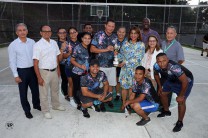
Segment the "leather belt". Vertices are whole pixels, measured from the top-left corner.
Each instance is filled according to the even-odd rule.
[[[52,69],[44,69],[42,70],[51,71],[52,72],[56,70],[56,68]]]

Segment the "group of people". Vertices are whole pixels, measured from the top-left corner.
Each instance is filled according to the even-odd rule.
[[[161,41],[159,34],[150,28],[150,20],[147,18],[143,18],[143,27],[141,30],[137,27],[130,28],[128,35],[125,27],[119,27],[116,35],[114,32],[116,25],[114,20],[110,19],[105,23],[105,29],[94,34],[93,29],[91,24],[85,24],[82,33],[78,33],[77,28],[71,27],[67,30],[64,28],[59,28],[57,32],[58,41],[51,39],[52,31],[49,25],[45,25],[41,26],[40,31],[41,39],[37,42],[27,37],[28,31],[27,26],[23,23],[16,24],[16,33],[18,37],[10,44],[8,49],[10,66],[16,82],[18,83],[21,103],[24,111],[27,118],[32,118],[31,109],[27,97],[27,90],[29,85],[32,93],[33,108],[42,111],[45,118],[50,119],[52,118],[50,111],[48,99],[48,93],[50,90],[52,109],[62,111],[66,109],[60,104],[59,97],[59,76],[62,80],[61,85],[62,92],[72,107],[82,111],[84,117],[90,118],[87,108],[91,107],[98,112],[106,112],[105,103],[111,108],[114,108],[112,100],[118,101],[120,98],[122,102],[121,109],[128,112],[132,109],[143,118],[135,125],[142,126],[150,122],[149,113],[157,111],[159,106],[162,106],[161,113],[156,117],[163,117],[172,115],[169,109],[172,91],[177,94],[178,110],[178,120],[172,131],[176,132],[180,131],[183,126],[183,120],[186,109],[186,100],[190,93],[193,85],[193,75],[188,69],[181,65],[184,61],[184,55],[183,50],[179,42],[175,39],[177,34],[176,29],[172,26],[167,28],[165,41]],[[114,57],[118,57],[119,65],[113,65]],[[113,91],[114,87],[116,91],[116,96],[113,100]]]

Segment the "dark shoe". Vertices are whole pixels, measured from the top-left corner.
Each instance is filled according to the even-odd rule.
[[[90,116],[87,109],[83,109],[85,110],[82,110],[83,114],[84,117],[89,118],[90,118]]]
[[[121,98],[120,97],[119,95],[116,95],[116,98],[113,100],[117,101]]]
[[[29,112],[30,113],[25,113],[26,117],[29,119],[33,118],[32,114]]]
[[[142,118],[139,122],[136,123],[137,126],[143,126],[151,122],[150,118],[146,119],[148,120]]]
[[[101,103],[100,105],[100,109],[102,112],[106,112],[106,109],[104,103]]]
[[[200,55],[203,56],[203,54]]]
[[[95,109],[96,112],[100,112],[100,109],[98,105],[93,105]]]
[[[208,56],[208,55],[206,56],[207,58]]]
[[[81,105],[77,105],[77,110],[81,110]]]
[[[70,101],[70,97],[69,96],[65,96],[65,100]]]
[[[41,107],[40,106],[38,107],[34,107],[34,109],[36,109],[40,111],[41,111]]]
[[[162,111],[161,113],[157,115],[158,118],[162,118],[166,116],[171,116],[171,112],[169,111]]]
[[[183,122],[182,121],[178,121],[177,120],[176,125],[173,129],[173,132],[179,132],[183,126]]]
[[[114,107],[113,103],[110,101],[108,102],[107,102],[109,107],[112,108]]]

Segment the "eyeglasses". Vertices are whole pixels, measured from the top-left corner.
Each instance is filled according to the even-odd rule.
[[[66,32],[58,32],[58,34],[66,34]]]
[[[47,33],[51,33],[53,31],[42,31],[40,32]]]
[[[156,40],[150,40],[147,42],[156,42]]]
[[[69,32],[70,34],[74,34],[78,32],[75,31],[73,32]]]

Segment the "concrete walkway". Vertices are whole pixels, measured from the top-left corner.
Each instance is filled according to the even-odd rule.
[[[20,104],[18,89],[17,85],[15,84],[9,68],[8,69],[8,59],[7,48],[1,48],[0,51],[0,133],[2,138],[151,138],[170,138],[174,137],[181,138],[208,138],[208,123],[207,119],[208,115],[208,101],[207,103],[208,95],[208,57],[200,57],[200,51],[184,48],[186,61],[184,65],[193,72],[195,80],[193,89],[187,101],[187,110],[182,131],[178,133],[173,133],[172,130],[177,119],[177,108],[171,109],[172,115],[170,118],[164,118],[160,119],[156,117],[158,113],[157,112],[150,115],[151,119],[151,123],[144,127],[139,127],[134,124],[141,119],[137,114],[133,114],[127,118],[121,113],[99,113],[89,110],[91,118],[87,119],[83,117],[81,112],[71,107],[60,93],[60,100],[67,110],[63,112],[51,110],[53,119],[49,120],[45,119],[40,111],[31,109],[34,118],[30,120],[26,118]],[[31,95],[30,91],[28,95],[31,103]]]

